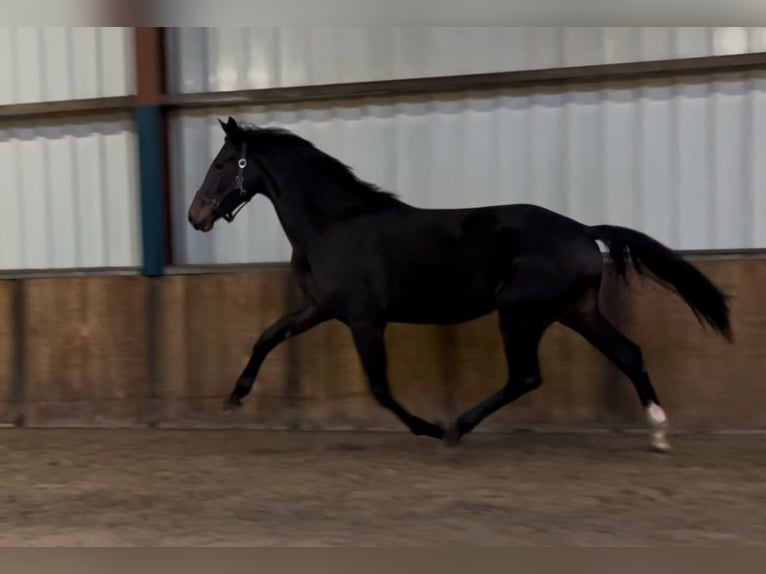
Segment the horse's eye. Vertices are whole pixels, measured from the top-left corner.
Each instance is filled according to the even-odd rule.
[[[223,168],[223,164],[219,163],[215,163],[217,164],[214,164],[214,169],[219,170],[221,170]]]

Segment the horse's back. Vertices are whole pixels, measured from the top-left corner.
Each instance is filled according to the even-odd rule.
[[[318,282],[343,307],[349,302],[362,301],[382,308],[392,321],[427,323],[460,322],[489,313],[495,306],[497,293],[520,263],[537,266],[554,280],[566,283],[583,269],[582,258],[592,267],[601,265],[600,252],[588,234],[586,227],[567,217],[534,205],[517,204],[460,209],[427,210],[417,209],[394,211],[357,220],[337,228],[334,237],[324,245],[322,264],[313,270],[319,274]]]

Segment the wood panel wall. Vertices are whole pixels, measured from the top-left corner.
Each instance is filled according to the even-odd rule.
[[[28,426],[134,426],[139,425],[330,429],[402,429],[399,423],[367,394],[365,379],[346,327],[330,322],[285,343],[270,355],[262,369],[257,387],[237,414],[223,414],[221,404],[248,357],[256,336],[289,307],[295,291],[286,267],[211,274],[170,275],[159,278],[109,276],[0,280],[0,423],[13,423],[20,414]],[[608,274],[602,297],[605,314],[643,349],[646,364],[675,429],[766,429],[766,258],[702,260],[696,263],[731,295],[736,341],[732,346],[701,326],[679,297],[635,276],[629,288]],[[411,410],[427,418],[446,420],[501,386],[507,377],[494,315],[455,327],[392,325],[386,333],[394,394]],[[540,349],[544,386],[488,419],[481,430],[503,430],[532,426],[576,426],[623,427],[643,424],[642,413],[630,382],[579,336],[558,325],[547,331]]]

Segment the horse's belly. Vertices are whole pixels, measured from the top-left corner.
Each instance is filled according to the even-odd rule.
[[[410,286],[410,289],[398,289],[395,295],[389,303],[389,310],[393,321],[431,324],[464,322],[484,315],[494,310],[495,300],[494,288],[487,282],[467,282],[429,281]]]

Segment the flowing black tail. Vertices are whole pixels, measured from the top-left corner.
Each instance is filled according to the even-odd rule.
[[[694,312],[700,323],[706,322],[729,341],[733,340],[730,323],[727,297],[699,270],[670,249],[654,239],[640,232],[619,226],[599,225],[590,228],[592,237],[602,241],[607,245],[618,275],[625,278],[626,268],[626,260],[629,256],[637,272],[650,277],[663,286],[678,293]]]

